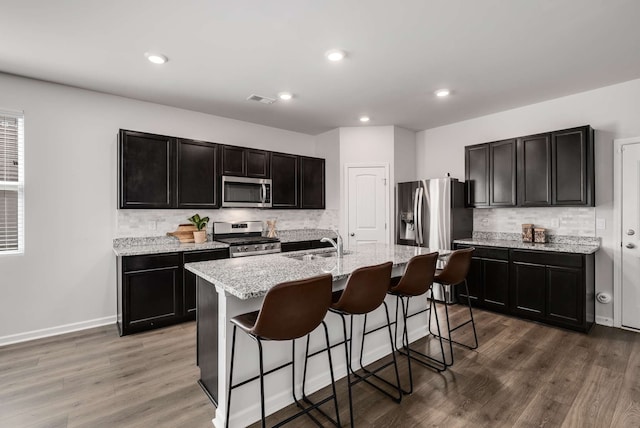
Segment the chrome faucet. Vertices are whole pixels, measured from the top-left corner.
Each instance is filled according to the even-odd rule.
[[[344,255],[343,244],[343,240],[338,230],[334,230],[335,234],[336,232],[337,237],[335,241],[333,239],[326,237],[324,237],[319,241],[324,242],[329,242],[335,248],[337,252],[337,256],[342,259]]]

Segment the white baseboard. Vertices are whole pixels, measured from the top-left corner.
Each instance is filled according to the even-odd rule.
[[[53,336],[87,329],[116,323],[116,315],[91,320],[68,324],[37,330],[0,337],[0,346],[2,346]]]
[[[613,319],[608,317],[600,316],[596,316],[595,319],[596,324],[601,325],[613,327]]]

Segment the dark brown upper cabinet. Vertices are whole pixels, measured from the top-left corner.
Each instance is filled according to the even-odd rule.
[[[515,206],[517,202],[516,197],[516,139],[502,141],[489,143],[489,151],[490,179],[489,183],[490,199],[489,206]]]
[[[270,157],[268,151],[231,146],[222,146],[222,162],[221,175],[225,175],[260,178],[269,178],[270,174]]]
[[[299,156],[280,153],[271,153],[271,168],[272,190],[272,204],[273,208],[300,208],[299,197]]]
[[[465,173],[467,185],[467,205],[471,207],[480,207],[489,206],[489,144],[478,144],[480,145],[469,146],[465,147]]]
[[[577,206],[594,206],[595,202],[594,190],[595,186],[594,171],[594,145],[593,130],[587,126],[551,132],[551,141],[552,165],[551,172],[552,194],[552,205]]]
[[[305,157],[300,156],[300,199],[301,203],[300,208],[307,209],[325,209],[325,159]]]
[[[551,137],[549,133],[519,138],[517,143],[518,161],[517,165],[518,173],[518,205],[523,206],[547,206],[551,204]]]
[[[217,163],[217,145],[207,142],[179,139],[177,143],[177,208],[218,208],[216,167]]]
[[[217,163],[217,144],[124,130],[120,130],[119,138],[119,208],[218,208],[216,167]]]
[[[467,205],[471,207],[554,206],[595,206],[594,149],[594,133],[590,126],[584,126],[497,142],[474,145],[465,147],[465,173],[467,184]]]
[[[467,183],[467,205],[473,207],[516,206],[516,143],[514,139],[465,147],[465,174]]]
[[[119,157],[119,208],[172,208],[175,204],[175,193],[173,188],[175,145],[177,139],[170,137],[124,130],[120,130],[118,147]]]

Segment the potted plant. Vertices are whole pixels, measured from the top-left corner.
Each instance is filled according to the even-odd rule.
[[[206,242],[206,227],[210,217],[205,217],[201,218],[197,213],[188,219],[190,222],[196,226],[197,230],[193,232],[194,239],[195,243],[202,243]]]

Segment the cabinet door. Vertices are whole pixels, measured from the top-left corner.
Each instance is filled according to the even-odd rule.
[[[189,319],[195,319],[196,311],[196,275],[184,268],[183,307],[183,315]],[[218,250],[213,250],[197,251],[184,253],[183,258],[184,264],[188,263],[202,261],[215,260],[229,258],[229,254],[228,249],[222,249]]]
[[[593,173],[588,166],[593,164],[591,134],[589,127],[582,127],[552,133],[552,201],[554,205],[593,205]]]
[[[480,144],[482,145],[469,146],[465,147],[465,179],[467,183],[467,206],[474,207],[489,206],[489,144]]]
[[[304,250],[311,249],[312,247],[311,241],[295,241],[297,242],[293,242],[281,243],[281,252],[287,252]]]
[[[467,276],[467,284],[469,291],[469,296],[466,295],[464,287],[459,285],[455,287],[458,289],[458,295],[461,299],[463,303],[466,303],[467,296],[473,304],[482,301],[483,279],[483,264],[481,259],[473,257],[470,266]]]
[[[506,260],[483,260],[484,306],[500,311],[506,311],[508,307],[509,281],[509,262]]]
[[[241,176],[246,176],[246,152],[244,148],[232,146],[222,146],[222,152],[221,156],[222,160],[222,175]]]
[[[545,293],[546,269],[544,265],[540,265],[517,262],[512,262],[511,273],[511,288],[512,295],[510,300],[512,311],[517,314],[536,319],[540,319],[544,318],[545,312]]]
[[[551,141],[550,134],[538,135],[520,138],[517,144],[518,166],[518,205],[523,206],[551,206]]]
[[[217,146],[211,143],[188,140],[178,140],[177,151],[177,208],[217,208],[216,168]]]
[[[269,152],[261,150],[246,149],[246,172],[248,177],[261,178],[270,178],[270,159]]]
[[[127,329],[140,330],[170,324],[177,318],[179,312],[181,276],[179,267],[169,267],[143,271],[124,273],[124,293],[127,304],[125,311],[125,325]]]
[[[119,136],[119,208],[172,208],[174,201],[174,193],[172,187],[174,174],[173,170],[174,166],[173,158],[175,149],[175,139],[164,136],[121,130]]]
[[[273,208],[299,208],[299,203],[298,178],[299,177],[298,160],[298,156],[278,153],[271,153],[272,204]]]
[[[300,157],[300,166],[301,208],[305,209],[325,209],[325,160],[317,158]]]
[[[554,321],[571,324],[582,325],[584,318],[584,304],[583,297],[585,293],[585,288],[582,275],[582,269],[553,266],[547,266],[547,318]]]
[[[490,206],[516,206],[516,140],[512,140],[490,143],[490,180],[489,184],[490,192]]]

